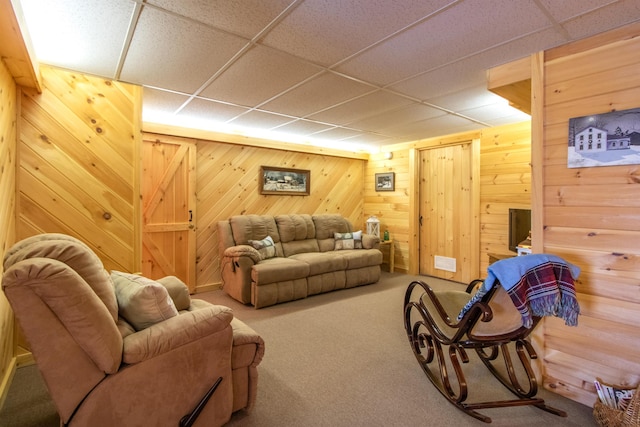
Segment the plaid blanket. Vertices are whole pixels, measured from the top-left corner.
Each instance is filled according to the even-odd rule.
[[[531,327],[533,321],[532,317],[537,316],[541,317],[550,315],[562,318],[567,326],[577,326],[580,309],[576,297],[573,277],[569,266],[565,263],[553,261],[547,261],[528,270],[515,285],[508,292],[515,306],[522,316],[524,327]]]
[[[460,321],[468,310],[478,301],[498,282],[509,294],[515,306],[522,315],[523,324],[527,327],[531,327],[533,321],[532,317],[551,315],[563,318],[568,326],[576,326],[580,310],[575,294],[574,280],[578,277],[580,270],[577,266],[568,263],[558,256],[547,254],[532,254],[498,261],[488,267],[488,275],[476,293],[462,309],[457,317]]]

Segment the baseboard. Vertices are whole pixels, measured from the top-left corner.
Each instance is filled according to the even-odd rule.
[[[213,284],[209,284],[201,286],[196,287],[195,292],[195,294],[201,293],[205,292],[218,290],[222,288],[222,284],[220,283],[211,283]]]

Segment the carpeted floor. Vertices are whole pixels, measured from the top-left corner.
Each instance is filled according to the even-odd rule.
[[[238,412],[228,425],[269,427],[294,426],[479,426],[485,424],[462,413],[446,401],[426,378],[411,352],[403,327],[402,306],[405,288],[414,277],[401,274],[383,273],[383,278],[377,284],[333,292],[258,310],[239,304],[220,290],[199,294],[194,297],[231,307],[235,315],[256,330],[266,341],[265,357],[259,368],[259,381],[257,403],[252,413]],[[55,426],[59,422],[35,367],[25,367],[18,370],[4,408],[0,413],[0,425],[15,426]],[[545,398],[548,404],[566,411],[570,416],[561,418],[532,407],[489,409],[481,412],[492,417],[495,426],[596,426],[590,408],[541,389],[539,396]],[[472,358],[467,371],[470,378],[475,377],[480,394],[498,392],[502,397],[511,398],[486,371],[477,359]],[[435,287],[452,285],[433,279],[427,279]],[[33,412],[39,412],[37,418],[28,415]]]

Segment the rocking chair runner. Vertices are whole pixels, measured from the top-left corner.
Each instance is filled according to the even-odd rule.
[[[564,318],[568,325],[576,325],[579,310],[573,288],[573,280],[580,270],[556,257],[543,255],[529,255],[497,262],[489,267],[489,276],[485,281],[475,280],[468,285],[466,291],[456,290],[435,291],[423,281],[412,281],[406,292],[404,302],[404,322],[410,345],[423,371],[440,392],[461,411],[490,424],[491,419],[475,410],[490,408],[532,405],[554,414],[565,417],[565,412],[546,405],[543,399],[536,397],[538,386],[531,362],[537,355],[528,337],[544,315],[555,315]],[[515,395],[517,399],[474,402],[466,402],[470,390],[462,366],[469,362],[467,349],[473,349],[490,372],[509,390]],[[522,368],[517,370],[512,355],[513,347]],[[499,369],[496,365],[501,357],[505,368]],[[476,295],[470,299],[470,293],[477,287]],[[520,277],[516,283],[512,283],[515,277]]]

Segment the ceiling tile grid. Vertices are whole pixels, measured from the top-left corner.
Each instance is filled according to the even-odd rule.
[[[143,119],[206,129],[245,129],[252,133],[285,132],[290,141],[297,137],[306,145],[311,137],[330,145],[376,151],[384,145],[526,120],[528,116],[512,108],[486,89],[486,70],[553,47],[640,20],[639,0],[344,0],[55,0],[14,0],[20,1],[39,62],[144,86]]]

